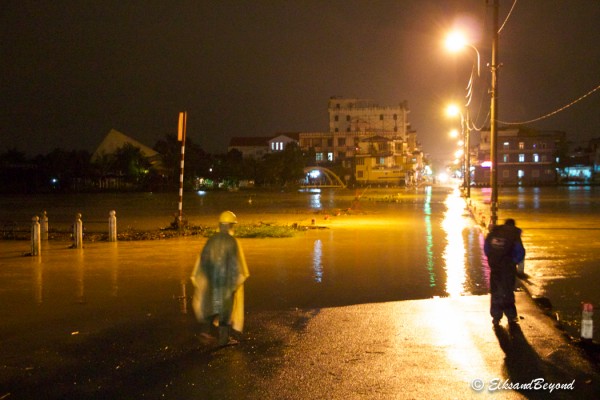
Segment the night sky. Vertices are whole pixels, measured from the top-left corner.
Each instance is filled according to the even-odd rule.
[[[327,102],[330,96],[370,98],[382,105],[396,105],[406,99],[410,109],[409,119],[426,152],[439,159],[455,151],[447,132],[457,124],[443,114],[447,102],[462,101],[475,53],[468,49],[459,54],[450,54],[443,46],[444,35],[454,26],[465,27],[483,59],[471,112],[481,126],[489,109],[489,71],[492,13],[485,0],[432,0],[162,1],[53,1],[3,0],[0,6],[1,51],[0,56],[0,153],[14,147],[30,155],[45,154],[57,147],[93,151],[112,127],[150,146],[166,134],[176,134],[178,111],[188,110],[188,137],[211,153],[224,153],[231,136],[266,136],[285,131],[328,131]],[[499,120],[509,122],[528,121],[556,110],[600,85],[600,0],[519,0],[500,34]],[[570,140],[577,142],[600,136],[600,90],[565,111],[530,126],[566,131]],[[504,22],[514,0],[500,0],[500,26]]]

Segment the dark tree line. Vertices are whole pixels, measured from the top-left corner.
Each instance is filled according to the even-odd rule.
[[[167,135],[154,144],[154,150],[159,153],[159,157],[149,159],[145,157],[139,148],[129,144],[124,145],[111,154],[102,154],[92,161],[92,154],[84,150],[67,151],[58,148],[45,155],[38,155],[30,159],[22,152],[16,149],[10,149],[0,154],[0,193],[31,193],[61,191],[129,190],[152,191],[171,190],[178,187],[180,178],[181,144],[174,135]],[[304,168],[313,157],[302,152],[296,144],[289,144],[284,151],[266,154],[264,158],[259,160],[244,158],[239,151],[233,150],[225,154],[213,155],[206,153],[203,149],[188,138],[185,145],[184,184],[186,190],[194,189],[199,177],[215,183],[215,187],[229,187],[238,185],[242,181],[251,181],[260,186],[282,187],[297,184],[304,176]]]

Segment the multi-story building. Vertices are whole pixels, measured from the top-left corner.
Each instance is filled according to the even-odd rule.
[[[408,146],[407,142],[397,139],[390,139],[380,136],[374,136],[361,140],[354,157],[355,175],[356,182],[363,185],[370,184],[400,185],[411,184],[415,183],[423,166],[423,158],[421,152],[415,152],[412,154],[407,151]]]
[[[258,157],[270,152],[281,151],[289,141],[296,141],[301,149],[314,151],[316,164],[335,163],[353,172],[358,183],[376,183],[395,184],[414,181],[419,175],[423,160],[416,138],[416,132],[412,131],[408,122],[408,107],[406,102],[390,107],[382,107],[369,100],[331,97],[328,104],[329,122],[329,132],[303,132],[291,134],[287,133],[265,138],[232,138],[229,150],[234,148],[240,151],[246,156]]]
[[[565,133],[556,131],[537,131],[520,127],[511,129],[499,129],[497,135],[497,181],[499,185],[524,185],[553,184],[557,182],[557,169],[564,146],[565,140]],[[479,143],[470,149],[475,151],[475,158],[472,162],[473,170],[472,183],[479,185],[490,185],[490,130],[480,132]]]
[[[329,132],[312,132],[300,133],[300,147],[306,149],[314,149],[317,162],[344,162],[354,157],[361,141],[376,136],[397,140],[402,140],[408,144],[408,151],[417,150],[416,133],[410,130],[408,119],[409,110],[406,102],[394,107],[381,107],[369,100],[354,99],[335,97],[331,97],[328,104],[329,122]]]

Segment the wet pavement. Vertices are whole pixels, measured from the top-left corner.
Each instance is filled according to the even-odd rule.
[[[443,192],[425,192],[418,200],[371,204],[364,214],[334,216],[325,212],[317,214],[255,215],[261,218],[293,220],[315,218],[324,229],[309,230],[293,238],[257,240],[242,239],[251,274],[246,287],[246,328],[238,345],[218,348],[203,337],[203,331],[190,312],[190,272],[205,239],[200,237],[134,242],[84,242],[84,249],[70,249],[70,242],[44,241],[40,257],[23,256],[29,249],[26,241],[0,241],[0,400],[37,398],[58,399],[216,398],[281,399],[356,399],[553,398],[596,399],[600,392],[598,370],[524,291],[517,293],[521,329],[492,329],[488,312],[487,269],[481,253],[482,232],[464,211],[464,200]],[[514,389],[516,385],[545,385],[545,390]],[[555,386],[570,386],[574,387],[551,391]]]
[[[594,399],[600,391],[600,375],[578,347],[574,346],[524,291],[517,293],[517,306],[521,316],[520,329],[492,329],[488,312],[489,296],[461,296],[316,308],[280,308],[256,307],[248,312],[246,330],[237,345],[219,348],[203,339],[200,328],[189,311],[189,284],[183,285],[199,241],[173,241],[87,245],[81,252],[53,242],[46,250],[46,259],[18,255],[13,242],[0,242],[2,250],[2,313],[0,371],[0,399],[159,398],[186,399],[213,398],[282,399],[422,399],[505,398],[509,399],[536,398]],[[535,384],[547,384],[546,390],[493,389]],[[165,247],[190,248],[175,255],[158,250]],[[17,269],[30,268],[31,275],[25,278]],[[549,391],[557,385],[568,385],[568,389]],[[175,256],[180,269],[170,268]],[[106,259],[91,256],[104,253]],[[111,254],[110,246],[119,250]],[[101,274],[107,268],[112,274]],[[481,385],[482,391],[472,389]]]

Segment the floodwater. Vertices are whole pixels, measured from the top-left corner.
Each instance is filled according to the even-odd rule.
[[[466,213],[458,191],[447,187],[428,187],[419,189],[345,190],[287,193],[257,191],[186,193],[184,197],[185,218],[192,224],[213,225],[223,209],[233,209],[241,223],[293,223],[323,229],[308,229],[291,238],[269,239],[242,239],[251,274],[246,287],[247,313],[295,308],[315,308],[362,303],[488,293],[489,273],[482,251],[483,233]],[[177,312],[184,306],[176,300],[192,287],[187,282],[193,263],[205,240],[199,236],[166,240],[110,243],[86,243],[83,250],[68,249],[68,243],[52,241],[43,245],[41,257],[22,257],[29,249],[26,241],[0,241],[0,316],[11,325],[43,309],[48,315],[44,318],[66,320],[70,314],[78,322],[86,319],[72,304],[86,305],[86,312],[110,313],[115,310],[124,318],[139,313],[140,305],[150,314],[169,308]],[[537,294],[549,297],[562,320],[577,334],[581,300],[600,304],[597,286],[599,271],[595,261],[600,250],[598,193],[596,188],[517,188],[501,190],[499,218],[514,217],[521,228],[527,252],[526,271]],[[0,221],[15,221],[25,229],[32,216],[47,210],[51,228],[68,229],[75,214],[81,212],[88,231],[105,229],[109,210],[116,209],[119,228],[150,229],[168,226],[177,210],[177,196],[172,194],[132,193],[128,194],[92,194],[4,197],[0,199]],[[486,196],[485,191],[474,190],[473,196]],[[361,200],[348,212],[356,195]],[[73,322],[73,331],[80,330]]]
[[[594,323],[596,328],[600,322],[600,265],[598,261],[600,257],[600,186],[566,186],[562,187],[519,188],[499,188],[499,222],[506,218],[515,218],[518,226],[523,229],[523,241],[527,251],[525,266],[534,295],[547,297],[551,300],[554,311],[571,336],[579,337],[582,308],[582,302],[591,302],[595,307]],[[489,199],[489,189],[476,189],[471,192],[474,198]],[[597,328],[594,334],[595,341],[600,338]]]

